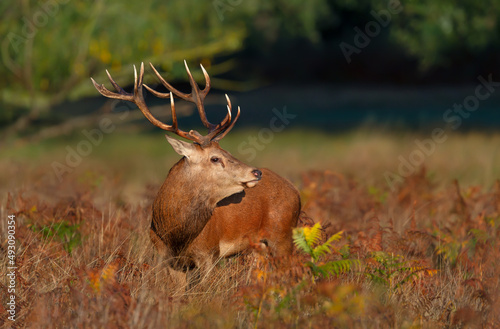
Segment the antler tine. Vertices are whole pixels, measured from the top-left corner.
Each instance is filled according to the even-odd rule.
[[[144,66],[141,62],[140,73],[138,78],[137,71],[135,64],[134,66],[133,64],[134,72],[134,99],[145,104],[143,105],[147,107],[144,101],[142,90],[142,84],[144,72]],[[136,104],[139,106],[137,103]]]
[[[113,92],[109,90],[102,84],[101,85],[96,82],[92,77],[91,79],[92,83],[99,93],[106,97],[116,99],[124,100],[129,101],[133,101],[133,95],[124,91],[113,79],[108,71],[106,70],[107,75],[111,83],[114,87],[117,92],[117,93]]]
[[[206,96],[211,88],[211,83],[210,78],[207,72],[201,63],[200,66],[204,75],[205,79],[206,82],[205,87],[201,92]]]
[[[169,94],[171,105],[172,126],[172,128],[176,131],[178,131],[178,125],[176,113],[174,99],[174,98],[171,91]]]
[[[152,63],[150,62],[149,64],[153,71],[160,81],[169,92],[170,93],[163,93],[156,91],[148,86],[144,85],[145,88],[155,96],[161,98],[169,98],[171,93],[170,92],[171,92],[178,97],[182,99],[187,101],[191,101],[191,94],[182,93],[182,92],[178,90],[167,82],[156,69]]]
[[[231,123],[222,133],[218,135],[214,138],[211,140],[217,141],[221,140],[224,136],[226,136],[229,131],[233,128],[240,115],[240,108],[238,105],[238,109],[237,114],[233,121]]]
[[[203,91],[200,90],[198,85],[194,79],[191,73],[187,64],[186,60],[184,60],[185,67],[188,75],[190,84],[192,88],[192,91],[190,95],[191,101],[195,103],[197,107],[199,114],[201,120],[204,126],[209,129],[209,132],[212,132],[217,126],[208,121],[204,107],[204,100],[210,88],[210,80],[207,74],[202,65],[202,67],[206,81],[206,85]]]
[[[127,94],[114,80],[111,76],[108,70],[106,70],[106,74],[107,74],[109,80],[117,92],[124,95]]]
[[[208,74],[202,65],[201,66],[206,82],[205,88],[202,90],[200,90],[191,73],[188,66],[186,61],[184,61],[185,66],[188,76],[190,84],[192,88],[192,92],[188,94],[187,93],[183,93],[178,90],[166,81],[150,62],[150,66],[158,78],[165,88],[171,92],[176,96],[184,100],[195,103],[197,107],[203,125],[211,131],[217,126],[209,122],[206,116],[203,103],[205,98],[209,91],[211,86],[210,79]],[[171,94],[167,93],[162,93],[155,90],[146,85],[143,86],[155,96],[161,98],[169,98]]]
[[[188,132],[183,131],[179,129],[178,128],[178,123],[176,114],[174,98],[172,94],[172,92],[170,92],[171,109],[172,117],[172,129],[171,131],[180,136],[193,141],[201,145],[203,145],[210,141],[204,136],[203,136],[196,131],[195,130],[191,130]]]
[[[238,112],[236,117],[232,122],[232,105],[230,100],[227,94],[225,94],[226,99],[228,103],[227,106],[228,113],[227,113],[225,118],[224,119],[220,124],[215,127],[213,131],[211,131],[207,137],[210,136],[209,138],[212,140],[220,140],[224,136],[226,135],[226,130],[228,129],[230,130],[238,118],[240,114],[240,109],[238,106]],[[224,132],[222,136],[221,136],[221,132]],[[219,138],[218,138],[220,135],[221,137]]]
[[[171,92],[167,93],[162,93],[155,90],[145,84],[143,86],[152,94],[156,97],[166,99],[170,98],[170,96]]]
[[[205,139],[199,133],[193,130],[186,132],[178,129],[178,123],[175,108],[174,98],[171,91],[168,96],[171,101],[171,105],[172,125],[168,125],[160,121],[154,117],[151,113],[144,100],[142,89],[142,84],[144,72],[144,65],[145,64],[141,63],[141,68],[139,78],[138,80],[137,76],[137,72],[134,64],[134,74],[135,78],[134,91],[134,96],[135,102],[141,111],[151,123],[160,128],[164,130],[173,132],[179,136],[200,144],[205,144]]]
[[[227,94],[225,94],[225,98],[226,98],[228,104],[227,105],[228,112],[226,115],[226,116],[220,124],[221,127],[224,127],[230,123],[232,118],[232,105],[230,100]]]

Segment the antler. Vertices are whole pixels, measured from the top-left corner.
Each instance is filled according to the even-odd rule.
[[[204,89],[200,90],[197,84],[194,80],[188,67],[186,61],[184,61],[192,88],[192,92],[188,94],[181,92],[165,81],[150,62],[151,67],[164,86],[169,90],[169,93],[161,93],[152,89],[143,83],[144,69],[144,63],[141,63],[139,77],[134,64],[134,89],[133,93],[127,93],[115,82],[107,70],[105,70],[111,83],[117,92],[113,92],[98,84],[91,78],[95,88],[104,96],[109,98],[123,100],[132,102],[137,105],[146,118],[154,125],[164,130],[172,132],[178,135],[201,145],[206,145],[213,141],[218,141],[224,137],[232,128],[239,117],[240,111],[239,106],[236,117],[232,121],[232,106],[228,96],[226,95],[228,112],[225,118],[217,125],[210,123],[207,118],[204,107],[204,100],[210,89],[210,79],[204,67],[200,65],[206,80],[206,84]],[[204,126],[208,128],[208,134],[204,136],[194,130],[187,132],[180,130],[178,126],[173,95],[185,100],[196,104],[201,119]],[[143,86],[155,96],[161,98],[170,98],[172,115],[172,125],[168,125],[155,118],[150,111],[144,99],[143,92]]]

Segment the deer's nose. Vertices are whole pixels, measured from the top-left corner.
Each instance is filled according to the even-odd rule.
[[[262,172],[260,170],[256,169],[252,171],[252,174],[259,180],[260,180],[262,176]]]

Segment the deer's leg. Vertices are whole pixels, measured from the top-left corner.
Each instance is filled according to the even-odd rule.
[[[187,273],[187,277],[188,283],[189,288],[192,288],[203,282],[207,277],[211,270],[213,269],[214,263],[212,255],[206,253],[200,252],[194,260],[195,266],[189,269]]]
[[[273,257],[279,257],[288,256],[292,254],[293,250],[293,244],[291,234],[290,235],[290,236],[287,235],[283,237],[281,236],[277,238],[279,239],[271,239],[268,241],[268,245],[271,253]]]
[[[170,277],[172,284],[172,290],[176,293],[182,293],[187,289],[188,285],[185,271],[174,268],[172,258],[168,248],[158,235],[151,228],[149,231],[150,239],[152,243],[154,248],[158,252],[154,254],[159,256],[161,260],[168,260],[167,264],[168,276]]]
[[[150,239],[154,247],[157,251],[160,256],[164,258],[169,258],[170,254],[166,245],[165,244],[157,234],[157,233],[150,229],[149,231]]]
[[[267,223],[273,227],[267,231],[269,235],[267,241],[271,254],[275,257],[282,257],[291,255],[293,252],[293,228],[296,227],[297,222],[300,209],[300,203],[297,204],[298,210],[289,215],[289,212],[283,211],[283,213],[288,215],[283,216],[279,215],[273,218],[273,217],[268,218]]]

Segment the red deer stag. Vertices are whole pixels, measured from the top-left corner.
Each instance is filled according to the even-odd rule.
[[[232,120],[232,105],[226,94],[228,112],[222,122],[216,125],[209,122],[204,109],[204,100],[210,88],[210,79],[205,69],[201,66],[206,82],[205,88],[201,91],[185,64],[192,90],[189,94],[181,92],[165,81],[151,63],[151,67],[161,82],[170,92],[162,93],[154,90],[143,83],[144,65],[141,64],[139,77],[134,66],[135,80],[133,93],[125,92],[112,78],[107,71],[108,77],[117,92],[112,92],[92,80],[96,89],[105,97],[133,102],[153,125],[194,142],[189,143],[166,136],[173,149],[183,157],[170,170],[153,204],[150,237],[157,250],[166,258],[173,269],[187,271],[196,267],[206,269],[218,257],[224,257],[236,254],[256,243],[266,247],[273,256],[289,255],[292,251],[292,230],[296,225],[300,211],[300,198],[297,190],[289,181],[267,169],[257,169],[241,162],[219,146],[219,142],[233,127],[240,114],[239,107],[236,117]],[[204,136],[193,130],[186,132],[178,128],[173,95],[179,98],[196,104],[202,123],[208,130],[208,134]],[[167,125],[154,117],[145,102],[143,94],[143,86],[157,98],[170,98],[173,125]]]

